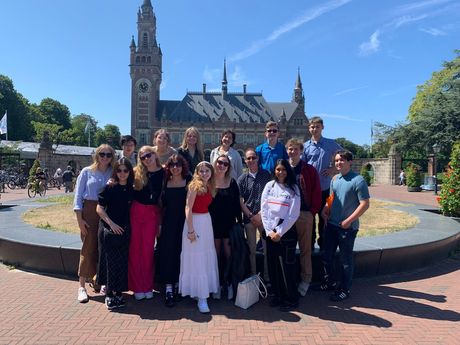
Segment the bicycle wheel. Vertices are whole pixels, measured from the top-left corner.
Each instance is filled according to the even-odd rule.
[[[30,184],[27,189],[27,191],[29,198],[34,198],[36,195],[36,189],[34,185]]]
[[[8,188],[12,190],[16,188],[16,184],[14,180],[10,180],[7,184],[7,186],[10,187]]]

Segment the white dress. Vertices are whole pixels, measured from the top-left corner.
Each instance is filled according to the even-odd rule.
[[[188,226],[185,221],[182,239],[182,249],[180,261],[179,292],[184,296],[203,298],[208,298],[210,293],[214,293],[218,291],[219,287],[219,277],[217,256],[215,249],[213,232],[211,218],[209,213],[193,213],[193,226],[198,237],[196,241],[192,242],[187,238]]]

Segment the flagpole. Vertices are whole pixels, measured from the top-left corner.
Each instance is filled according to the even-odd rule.
[[[370,140],[370,153],[372,154],[373,137],[373,121],[371,118],[371,131],[370,135],[371,133]]]
[[[7,126],[7,110],[5,110],[6,122],[6,128]],[[8,131],[6,131],[6,141],[8,141]]]

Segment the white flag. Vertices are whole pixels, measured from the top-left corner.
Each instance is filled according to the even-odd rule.
[[[90,128],[90,121],[88,120],[84,129],[84,133],[87,134]]]
[[[5,111],[5,113],[1,120],[0,121],[0,135],[2,134],[6,134],[7,132],[7,111]]]

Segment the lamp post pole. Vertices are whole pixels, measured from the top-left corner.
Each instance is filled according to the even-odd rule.
[[[434,194],[437,195],[438,188],[437,177],[437,155],[440,151],[440,146],[436,143],[432,146],[434,155],[433,156],[433,170],[434,176],[433,174],[434,184]]]

